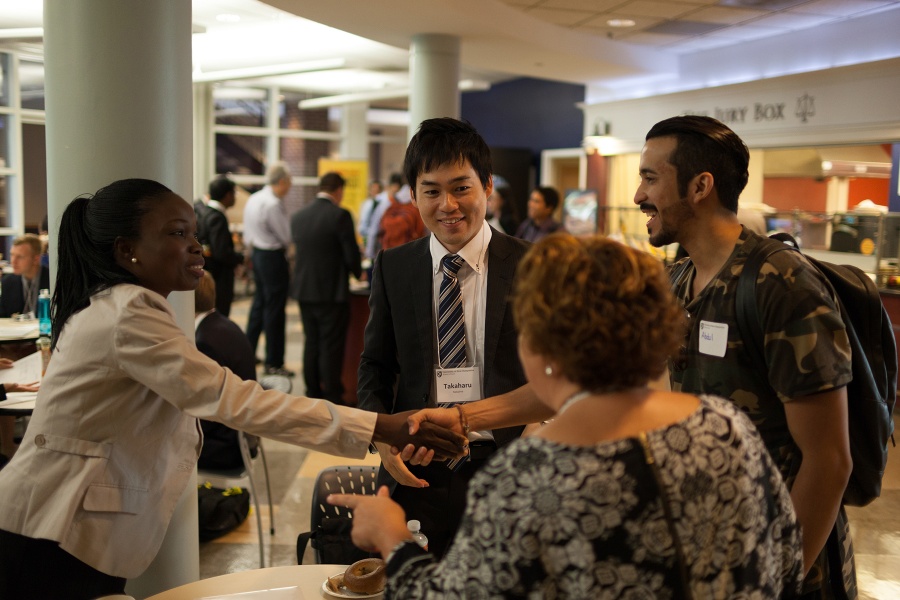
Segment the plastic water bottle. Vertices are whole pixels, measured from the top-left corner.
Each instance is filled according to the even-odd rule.
[[[37,315],[39,322],[39,332],[40,336],[51,336],[50,305],[51,297],[48,289],[42,289],[39,294],[37,306]]]
[[[416,520],[411,520],[407,522],[407,527],[416,543],[421,547],[426,550],[428,549],[428,538],[420,531],[421,527],[420,521]]]

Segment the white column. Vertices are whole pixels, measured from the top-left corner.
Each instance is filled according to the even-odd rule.
[[[192,193],[191,3],[166,0],[46,0],[44,4],[48,199],[49,222],[56,222],[70,201],[82,193],[91,193],[114,180],[132,177],[148,178],[160,181],[188,200]],[[158,557],[145,574],[129,583],[129,592],[141,597],[199,579],[196,489],[188,485]],[[192,334],[193,293],[175,293],[170,298],[181,325]],[[51,252],[57,252],[51,239]]]
[[[340,155],[342,160],[368,160],[369,147],[367,117],[368,103],[364,102],[347,103],[341,106],[341,133],[342,139],[340,147]]]
[[[441,34],[418,34],[413,37],[410,50],[410,84],[411,88],[409,104],[410,122],[408,133],[408,139],[414,135],[422,121],[430,118],[443,117],[460,118],[460,96],[458,85],[460,74],[460,42],[458,37]]]
[[[214,117],[212,87],[212,83],[197,83],[192,86],[193,96],[193,192],[191,198],[196,199],[207,193],[208,189],[208,184],[215,169],[215,145],[212,127]]]
[[[848,210],[849,194],[849,180],[845,177],[830,177],[827,182],[826,195],[826,203],[825,212],[844,212]]]

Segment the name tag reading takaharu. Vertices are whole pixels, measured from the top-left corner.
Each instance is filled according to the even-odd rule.
[[[478,367],[468,367],[447,369],[435,368],[435,384],[437,396],[437,404],[451,404],[474,401],[482,399],[481,387]]]
[[[720,357],[724,357],[726,352],[728,337],[728,325],[726,324],[701,320],[699,327],[699,353]]]

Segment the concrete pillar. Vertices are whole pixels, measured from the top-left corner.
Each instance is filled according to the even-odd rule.
[[[460,96],[458,85],[460,74],[460,42],[458,37],[441,34],[418,34],[413,37],[410,50],[410,94],[409,107],[410,119],[408,138],[413,136],[421,122],[429,118],[444,117],[460,118]]]
[[[158,180],[186,199],[192,198],[191,3],[166,0],[48,0],[44,2],[48,211],[50,223],[56,223],[70,200],[83,193],[90,193],[119,178],[138,177]],[[145,574],[129,583],[129,593],[141,597],[199,579],[196,488],[188,486],[159,555]],[[180,325],[193,336],[193,292],[180,292],[170,297]],[[52,238],[50,246],[55,266],[55,244]]]
[[[369,149],[368,136],[367,113],[369,105],[364,101],[341,105],[341,131],[342,139],[340,147],[340,155],[342,160],[368,160]]]
[[[193,190],[191,198],[195,199],[202,196],[208,192],[208,184],[215,170],[215,147],[214,136],[212,132],[213,114],[212,83],[195,83],[193,87]]]

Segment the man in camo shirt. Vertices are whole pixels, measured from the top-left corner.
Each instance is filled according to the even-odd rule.
[[[857,598],[857,590],[848,523],[841,502],[852,465],[849,448],[846,385],[851,380],[850,349],[844,325],[819,273],[794,252],[777,252],[762,266],[756,288],[757,302],[765,333],[765,371],[742,341],[734,318],[737,281],[747,257],[761,238],[740,225],[737,216],[738,198],[748,179],[749,152],[740,138],[725,125],[709,117],[681,116],[659,122],[648,132],[640,163],[641,182],[634,200],[649,217],[647,225],[651,245],[658,246],[678,242],[691,257],[671,267],[672,287],[688,313],[690,323],[682,353],[669,361],[672,388],[686,392],[714,394],[732,400],[752,418],[787,483],[803,530],[804,565],[807,570],[803,598]]]

